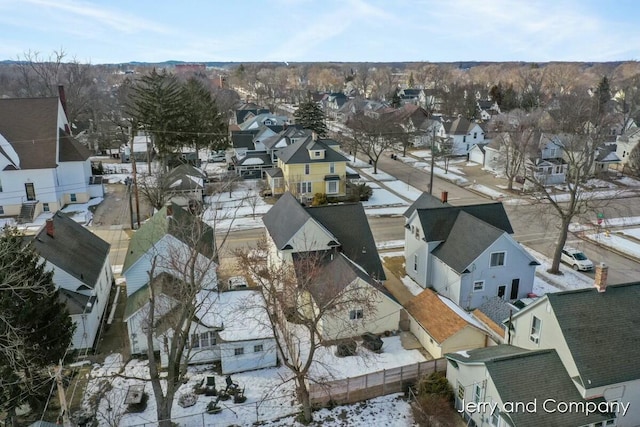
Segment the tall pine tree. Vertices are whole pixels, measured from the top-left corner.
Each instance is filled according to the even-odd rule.
[[[299,108],[295,111],[294,116],[297,124],[316,132],[319,137],[324,137],[329,133],[325,121],[325,117],[324,113],[318,104],[314,102],[312,99],[300,104]]]
[[[58,300],[58,294],[52,281],[53,273],[47,270],[32,246],[24,243],[24,237],[15,230],[5,227],[0,233],[0,411],[7,414],[11,424],[16,408],[27,403],[34,409],[40,409],[50,390],[52,380],[46,368],[59,362],[63,357],[72,339],[74,327],[66,307]]]

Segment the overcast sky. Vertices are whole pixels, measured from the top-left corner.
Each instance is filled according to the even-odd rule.
[[[155,62],[168,60],[197,61],[365,61],[374,62],[407,61],[451,62],[460,61],[611,61],[640,59],[640,29],[637,19],[640,15],[637,0],[297,0],[105,0],[101,1],[55,0],[0,0],[0,59],[15,59],[28,50],[47,56],[55,50],[63,49],[71,57],[94,64],[139,61]]]

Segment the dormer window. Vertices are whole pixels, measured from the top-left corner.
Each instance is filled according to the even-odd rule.
[[[321,151],[315,151],[314,153],[314,157],[320,157],[321,155]]]

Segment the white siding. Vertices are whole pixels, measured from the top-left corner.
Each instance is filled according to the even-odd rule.
[[[86,203],[89,199],[89,181],[91,174],[91,165],[88,159],[86,161],[70,162],[60,162],[57,172],[59,183],[58,191],[59,197],[63,199],[65,203]],[[76,202],[71,202],[70,194],[76,194]]]
[[[220,344],[222,374],[228,374],[276,366],[277,362],[275,339],[268,339],[234,342],[226,342]],[[239,355],[235,354],[237,348],[243,348],[243,354]],[[255,346],[262,346],[262,350],[257,352],[255,350]]]

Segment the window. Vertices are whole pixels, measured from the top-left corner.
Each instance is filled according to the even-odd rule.
[[[473,137],[475,139],[477,139],[477,132],[474,132]]]
[[[304,167],[304,171],[305,175],[309,175],[310,173],[310,164],[305,164]]]
[[[466,143],[466,136],[463,136],[463,141],[461,142]]]
[[[464,400],[465,394],[465,390],[463,385],[459,383],[457,385],[457,396],[459,400]]]
[[[45,212],[49,212],[50,210],[49,203],[43,203],[43,211]]]
[[[262,352],[263,350],[263,345],[261,344],[259,345],[255,345],[254,348],[254,352]]]
[[[314,157],[321,157],[321,151],[315,151],[314,153]]]
[[[244,348],[240,347],[241,348],[234,348],[234,355],[236,356],[243,355],[244,353]]]
[[[206,348],[211,347],[216,345],[216,338],[214,332],[207,331],[199,334],[195,333],[191,335],[191,348]]]
[[[481,400],[482,390],[480,384],[474,384],[474,401],[475,403],[479,403]]]
[[[418,272],[417,271],[418,267],[418,255],[416,254],[414,254],[414,271]]]
[[[475,292],[484,290],[484,281],[475,281],[473,284],[473,291]]]
[[[335,162],[334,164],[333,162],[329,164],[329,173],[331,174],[335,174]],[[0,190],[1,192],[1,188]]]
[[[492,413],[491,414],[491,425],[496,427],[499,426],[499,412],[496,406]]]
[[[531,328],[530,340],[536,344],[539,344],[541,327],[541,320],[533,315],[532,321]]]
[[[357,309],[355,310],[351,310],[349,315],[350,319],[350,320],[354,320],[363,319],[363,310],[361,309]]]
[[[70,196],[70,200],[71,202],[75,202],[77,201],[77,197],[75,193],[71,193]]]
[[[0,215],[4,215],[4,210],[3,206],[0,206]]]
[[[0,192],[4,191],[3,190],[2,187],[2,183],[0,179]]]
[[[491,255],[490,266],[493,267],[504,266],[505,262],[505,257],[506,253],[504,252],[493,252],[495,253],[491,253]]]
[[[312,193],[311,192],[311,182],[300,182],[298,183],[297,184],[297,190],[298,194]]]
[[[334,194],[338,193],[338,185],[339,181],[328,181],[327,184],[327,194]]]

